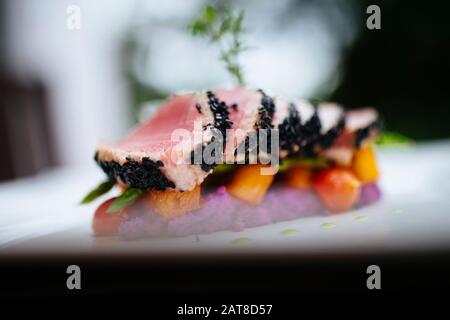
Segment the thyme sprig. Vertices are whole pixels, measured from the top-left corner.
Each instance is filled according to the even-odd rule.
[[[227,6],[215,6],[208,4],[203,8],[201,13],[190,26],[191,33],[195,36],[199,36],[209,38],[210,42],[218,44],[221,51],[220,56],[220,60],[224,63],[227,70],[240,86],[245,84],[242,70],[242,66],[239,62],[239,55],[248,48],[243,45],[242,36],[246,31],[243,27],[244,11],[233,10]]]

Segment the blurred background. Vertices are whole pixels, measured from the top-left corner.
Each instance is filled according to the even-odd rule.
[[[95,147],[101,140],[113,140],[123,135],[136,122],[148,115],[149,105],[173,92],[202,89],[233,84],[218,58],[219,52],[204,39],[193,38],[186,28],[207,1],[203,0],[132,0],[126,1],[90,0],[1,0],[0,5],[0,151],[0,181],[37,174],[53,167],[91,165]],[[227,1],[231,6],[245,10],[245,43],[251,47],[241,58],[248,85],[278,95],[338,101],[349,107],[374,106],[382,112],[385,127],[419,140],[448,138],[450,134],[450,91],[447,76],[450,72],[450,2],[398,1],[332,0],[247,0],[243,1]],[[381,30],[366,29],[366,7],[375,3],[381,7]],[[67,24],[75,12],[79,8],[80,28],[71,29]]]

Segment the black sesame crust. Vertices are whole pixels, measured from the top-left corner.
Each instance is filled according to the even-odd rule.
[[[315,101],[313,104],[315,110],[313,114],[309,120],[304,124],[301,130],[302,131],[301,152],[308,156],[314,155],[314,150],[316,145],[320,140],[321,136],[320,132],[322,127],[320,119],[318,115],[318,105]]]
[[[259,119],[255,122],[255,127],[258,129],[267,129],[269,130],[273,128],[272,122],[274,113],[275,111],[275,105],[274,101],[270,96],[266,95],[264,91],[260,89],[258,90],[262,95],[261,104],[259,107],[258,111],[259,115]]]
[[[226,130],[232,127],[233,122],[229,118],[229,110],[227,105],[223,101],[219,101],[212,91],[207,91],[208,101],[211,110],[214,116],[214,127],[219,130],[224,138],[226,137]],[[225,138],[224,141],[225,144]]]
[[[372,132],[380,132],[382,127],[382,123],[380,119],[378,118],[368,126],[367,127],[358,129],[355,134],[355,146],[356,148],[360,148],[362,144],[362,142],[372,134]]]
[[[322,126],[320,118],[318,114],[318,102],[312,102],[315,110],[311,118],[302,126],[300,115],[294,103],[289,103],[288,115],[279,126],[280,136],[280,149],[287,151],[287,156],[288,156],[298,153],[308,156],[313,156],[317,153],[317,149],[325,149],[331,147],[331,146],[342,132],[345,126],[345,109],[336,126],[329,130],[325,134],[321,134],[321,130]]]
[[[222,143],[222,150],[226,149],[225,148],[226,139],[226,130],[232,127],[232,122],[229,118],[229,109],[227,105],[223,101],[219,101],[212,91],[207,91],[208,102],[210,109],[213,114],[214,118],[214,125],[209,124],[204,128],[208,128],[211,130],[218,130],[223,138]],[[204,162],[202,156],[202,162],[200,166],[203,171],[208,172],[212,169],[218,165],[216,163],[208,164]],[[201,152],[203,155],[203,148],[205,148],[210,144],[208,143],[205,145],[201,145],[197,146],[195,150],[191,152],[191,163],[194,163],[195,152]],[[215,142],[215,137],[213,137],[210,143]]]
[[[259,134],[260,129],[267,129],[267,147],[265,148],[267,153],[271,155],[271,131],[274,127],[272,123],[275,110],[275,104],[273,98],[267,95],[262,89],[258,89],[262,96],[260,105],[258,108],[258,118],[255,122],[255,127],[257,138],[257,142],[256,146],[250,146],[250,141],[248,135],[246,138],[240,145],[244,144],[244,160],[246,164],[250,162],[250,155],[256,147],[256,152],[259,160],[260,147]],[[235,156],[237,156],[238,152],[241,148],[238,147],[235,151]]]
[[[300,148],[300,144],[302,139],[302,127],[300,114],[294,104],[290,102],[288,109],[288,115],[278,127],[279,131],[280,143],[280,149],[287,151],[288,155],[293,155],[296,151],[296,147]]]
[[[104,161],[100,160],[97,152],[94,159],[106,174],[107,174],[108,178],[115,181],[118,178],[130,187],[147,190],[150,189],[154,189],[162,191],[168,188],[175,188],[175,184],[171,181],[167,179],[160,169],[164,164],[160,160],[154,161],[145,156],[139,162],[128,157],[126,163],[120,164],[114,160],[110,161]]]
[[[259,115],[259,119],[257,120],[255,124],[257,132],[258,141],[257,142],[257,154],[259,160],[260,150],[260,146],[262,142],[259,141],[259,129],[267,129],[267,144],[265,149],[268,154],[272,154],[271,145],[271,131],[274,127],[272,123],[276,107],[273,98],[267,95],[262,89],[257,90],[262,94],[261,104],[258,110]]]

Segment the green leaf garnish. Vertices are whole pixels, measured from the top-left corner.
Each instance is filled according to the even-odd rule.
[[[235,169],[236,167],[235,165],[229,164],[218,164],[214,169],[214,173],[217,174],[227,173]]]
[[[382,146],[403,145],[410,145],[414,143],[415,142],[411,139],[401,134],[393,132],[386,131],[382,131],[379,138],[376,142],[377,146]]]
[[[124,193],[115,199],[114,200],[111,204],[107,210],[108,213],[116,213],[122,209],[132,204],[147,191],[144,190],[135,188],[128,188]]]
[[[99,184],[96,188],[92,190],[82,199],[81,204],[86,204],[91,202],[97,198],[111,190],[114,185],[115,185],[115,181],[109,180],[108,180]]]
[[[279,172],[283,172],[287,170],[296,165],[300,165],[314,169],[321,169],[325,168],[329,166],[329,164],[327,160],[322,158],[311,158],[299,157],[295,157],[293,158],[283,159],[282,163],[279,166]]]
[[[227,6],[215,6],[208,4],[203,9],[201,13],[189,27],[191,32],[195,36],[207,37],[213,43],[217,43],[221,49],[220,58],[228,71],[236,80],[238,84],[243,85],[244,81],[241,66],[238,59],[239,55],[248,48],[244,46],[241,39],[242,35],[245,31],[243,27],[244,12],[232,10]]]

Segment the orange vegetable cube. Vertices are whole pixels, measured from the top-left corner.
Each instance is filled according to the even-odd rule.
[[[274,174],[268,175],[261,175],[261,169],[265,166],[261,165],[256,164],[252,165],[246,165],[237,169],[231,181],[227,186],[227,191],[235,197],[254,205],[261,203],[274,178]]]
[[[323,203],[331,212],[342,212],[351,209],[359,199],[361,183],[350,170],[343,168],[336,167],[327,169],[319,173],[314,179],[314,187]]]
[[[185,191],[183,192],[172,190],[159,191],[155,190],[150,190],[146,196],[146,205],[149,207],[161,216],[168,219],[177,217],[191,211],[199,208],[202,206],[201,191],[200,186],[196,186],[192,191]]]
[[[285,174],[284,180],[286,185],[290,187],[305,190],[310,189],[312,185],[312,169],[301,165],[297,165],[289,169]]]
[[[352,169],[355,174],[359,180],[363,183],[368,183],[376,181],[379,178],[380,174],[377,164],[374,147],[372,145],[368,145],[356,151],[353,158]]]

